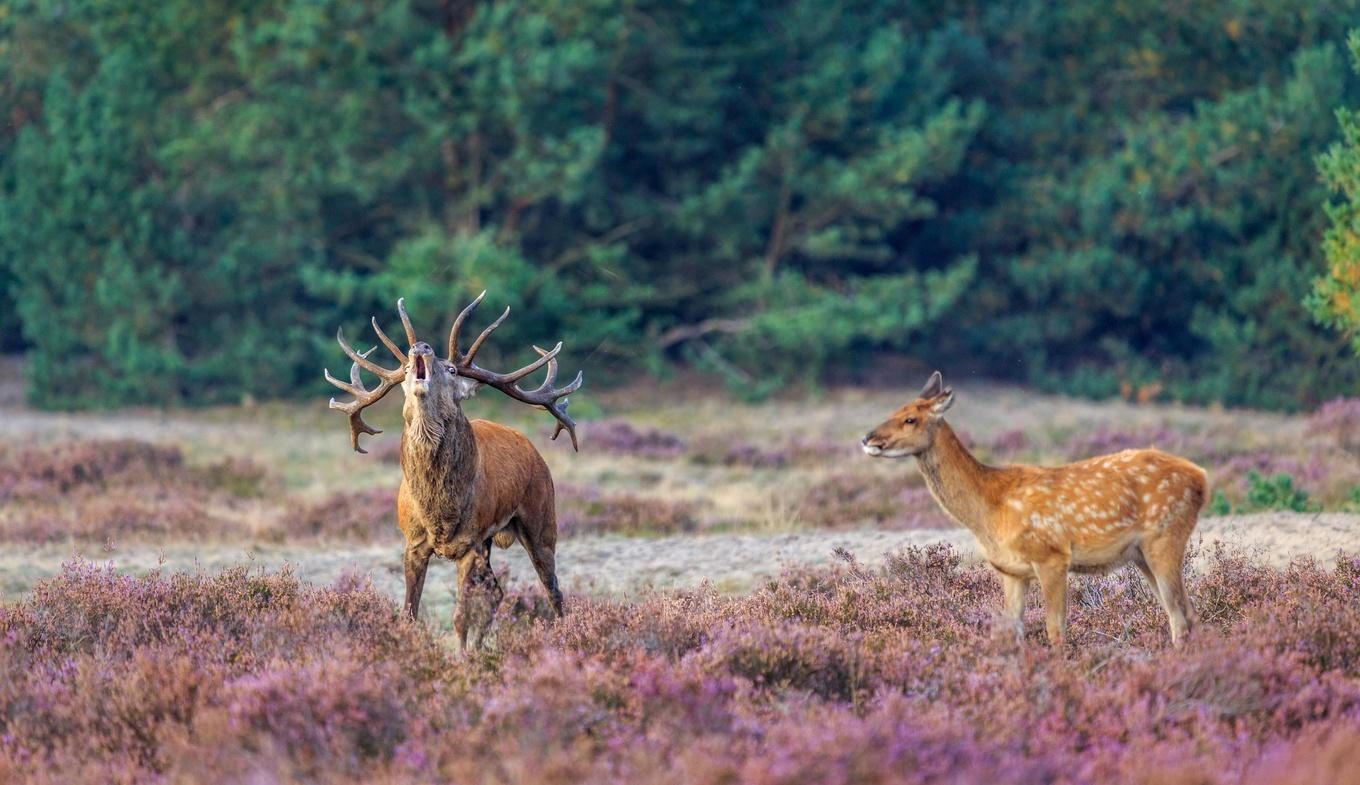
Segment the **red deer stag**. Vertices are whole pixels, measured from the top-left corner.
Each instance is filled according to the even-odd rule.
[[[462,648],[479,648],[503,595],[489,564],[491,544],[507,549],[516,540],[525,548],[559,618],[563,604],[555,573],[556,526],[554,488],[550,472],[541,455],[524,435],[504,425],[465,418],[461,404],[485,384],[523,403],[544,408],[558,420],[554,440],[565,428],[577,448],[575,422],[566,414],[567,396],[581,387],[582,374],[561,388],[554,388],[560,344],[548,352],[534,346],[540,358],[518,370],[502,374],[480,368],[473,361],[489,335],[509,316],[509,309],[483,331],[462,355],[459,351],[459,329],[485,296],[485,291],[459,314],[450,331],[446,360],[438,358],[429,344],[418,341],[401,299],[396,305],[408,338],[409,352],[404,354],[372,318],[374,332],[401,364],[396,370],[381,367],[350,346],[338,330],[337,341],[353,363],[348,384],[324,373],[327,380],[355,397],[351,402],[330,401],[330,407],[349,413],[351,446],[362,454],[359,435],[381,433],[364,422],[362,412],[400,384],[404,398],[400,460],[402,475],[397,504],[397,522],[404,536],[405,611],[413,620],[417,617],[429,560],[436,553],[457,563],[458,581],[454,626]],[[515,383],[546,365],[546,379],[535,389],[524,390]],[[366,390],[360,375],[361,368],[379,376],[379,386]]]
[[[968,452],[943,417],[955,399],[936,371],[917,399],[903,406],[861,440],[867,455],[888,458],[916,457],[929,491],[948,515],[975,535],[988,562],[999,573],[1005,599],[1005,613],[1021,636],[1026,589],[1031,579],[1037,579],[1045,601],[1047,634],[1052,645],[1060,644],[1066,635],[1067,572],[1101,572],[1130,561],[1138,567],[1158,597],[1168,617],[1173,644],[1179,644],[1188,632],[1194,616],[1183,586],[1182,570],[1186,545],[1207,495],[1206,471],[1191,462],[1154,449],[1128,450],[1057,467],[983,465]]]

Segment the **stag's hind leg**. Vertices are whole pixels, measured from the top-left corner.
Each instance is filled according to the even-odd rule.
[[[560,618],[563,614],[563,598],[555,571],[555,550],[557,531],[554,510],[550,499],[545,509],[540,511],[535,520],[527,520],[521,519],[519,528],[521,541],[549,598],[556,615]]]
[[[464,652],[481,647],[486,633],[492,622],[503,596],[503,592],[490,566],[489,557],[492,540],[488,538],[485,542],[470,549],[457,563],[459,581],[453,621],[455,631]]]

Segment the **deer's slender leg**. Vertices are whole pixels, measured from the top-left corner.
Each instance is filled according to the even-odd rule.
[[[1152,572],[1141,550],[1136,552],[1133,562],[1148,584],[1154,595],[1160,597],[1160,591],[1158,587],[1156,577]]]
[[[1159,598],[1167,615],[1173,646],[1179,646],[1189,632],[1193,621],[1193,612],[1184,588],[1182,575],[1184,552],[1184,544],[1165,538],[1160,538],[1144,544],[1142,552],[1150,571],[1154,577]]]
[[[429,563],[433,550],[426,539],[416,543],[408,543],[404,555],[403,562],[406,590],[404,612],[412,620],[418,619],[419,606]]]
[[[998,573],[1001,581],[1004,597],[1004,613],[1018,641],[1023,641],[1024,635],[1024,626],[1023,619],[1026,603],[1026,592],[1029,582],[1027,578],[1019,577],[1003,573]]]
[[[1067,619],[1067,577],[1068,565],[1065,559],[1055,557],[1047,561],[1034,564],[1036,575],[1044,596],[1047,634],[1051,645],[1060,646],[1065,642]]]

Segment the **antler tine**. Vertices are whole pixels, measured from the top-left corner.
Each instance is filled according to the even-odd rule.
[[[448,352],[447,356],[448,362],[458,363],[458,347],[460,330],[467,317],[478,307],[486,295],[486,291],[484,289],[471,303],[462,310],[456,319],[450,331],[448,342]]]
[[[407,363],[407,358],[405,354],[385,333],[380,327],[375,317],[371,317],[371,323],[375,332],[382,342],[403,366]]]
[[[372,428],[362,418],[362,409],[384,395],[396,383],[384,381],[373,392],[375,399],[366,403],[361,399],[346,403],[342,403],[330,398],[329,408],[344,411],[349,414],[350,434],[352,448],[358,453],[367,454],[367,450],[360,446],[358,438],[362,434],[376,435],[383,432],[379,429]]]
[[[329,408],[343,411],[349,414],[351,443],[354,450],[360,453],[368,453],[359,444],[358,438],[360,434],[376,435],[383,431],[371,427],[362,418],[363,409],[381,399],[393,387],[400,383],[401,378],[384,378],[374,390],[366,390],[359,376],[359,366],[356,362],[351,369],[351,377],[354,383],[348,384],[336,379],[326,369],[325,376],[328,381],[355,396],[353,401],[341,402],[332,397],[329,402]]]
[[[350,377],[352,385],[358,388],[362,391],[364,387],[362,380],[360,367],[358,363],[352,363],[350,371]],[[362,357],[366,358],[377,348],[372,346],[367,352],[361,353]]]
[[[528,365],[508,373],[498,373],[476,366],[473,359],[490,334],[505,321],[510,312],[509,308],[481,333],[465,355],[457,357],[458,333],[466,318],[483,299],[485,291],[459,314],[451,331],[449,343],[449,357],[457,374],[493,388],[518,401],[547,410],[558,422],[552,437],[554,441],[564,429],[570,433],[574,451],[579,449],[574,420],[567,414],[568,396],[583,385],[583,373],[578,373],[572,382],[561,388],[553,387],[557,372],[557,357],[564,345],[560,342],[549,351],[533,345],[539,357]],[[526,390],[518,386],[515,382],[547,365],[546,379],[533,390]]]
[[[549,351],[533,344],[532,348],[542,357],[548,357],[546,375],[544,380],[540,386],[529,392],[535,393],[541,392],[550,388],[555,380],[558,366],[555,355],[561,347],[560,341],[558,345],[554,350],[551,357]]]
[[[362,381],[360,367],[357,362],[351,364],[349,384],[332,376],[327,368],[322,370],[326,380],[337,387],[355,396],[365,395],[369,392],[365,387]],[[368,352],[360,353],[365,358],[375,349],[371,348]]]
[[[395,375],[404,377],[405,372],[404,368],[390,370],[383,368],[368,360],[366,354],[360,354],[350,346],[343,336],[343,328],[337,328],[337,340],[344,352],[357,364],[385,380]]]
[[[413,346],[417,343],[417,338],[409,317],[404,307],[404,298],[399,298],[397,302],[397,308],[408,338],[408,345]]]
[[[498,374],[471,364],[471,366],[457,367],[458,374],[474,380],[498,390],[509,397],[527,404],[545,409],[557,419],[558,425],[551,439],[555,440],[562,430],[567,430],[571,436],[574,450],[580,451],[575,428],[576,423],[566,412],[568,401],[566,397],[580,388],[583,383],[583,372],[579,372],[570,384],[560,388],[552,388],[545,384],[531,390],[524,390],[507,378],[512,375],[518,377],[520,371],[510,374]],[[554,362],[555,351],[542,354],[536,365]]]
[[[500,317],[484,329],[468,350],[467,354],[457,362],[461,365],[466,363],[470,365],[473,361],[477,353],[485,341],[493,331],[499,327],[508,317],[511,309],[507,307]]]
[[[359,453],[368,453],[359,443],[359,435],[364,434],[375,435],[382,432],[369,426],[362,418],[362,411],[382,398],[394,387],[402,382],[406,375],[405,356],[381,330],[373,319],[374,328],[384,344],[404,363],[401,367],[389,370],[378,365],[367,359],[377,347],[372,347],[365,352],[358,352],[345,340],[342,328],[337,330],[337,340],[342,349],[352,361],[349,383],[334,378],[326,368],[323,373],[327,381],[354,396],[354,400],[345,402],[330,398],[329,408],[349,413],[351,446]],[[381,383],[370,391],[363,384],[361,369],[370,371],[379,377]],[[398,306],[408,333],[412,335],[409,320],[399,300]]]

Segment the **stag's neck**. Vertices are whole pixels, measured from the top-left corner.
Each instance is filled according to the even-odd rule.
[[[460,518],[470,504],[474,493],[479,456],[475,437],[470,423],[458,406],[435,414],[421,407],[410,407],[405,412],[405,425],[402,436],[401,463],[404,480],[424,510],[437,519]]]
[[[918,463],[928,489],[945,512],[986,544],[991,542],[993,538],[990,524],[991,514],[997,502],[996,481],[1000,470],[981,463],[967,450],[947,423],[942,421],[931,447],[918,455]]]

